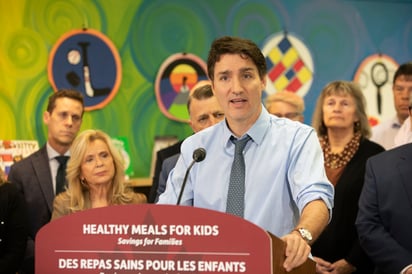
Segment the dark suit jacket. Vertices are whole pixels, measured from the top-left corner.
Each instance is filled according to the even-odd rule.
[[[157,189],[156,194],[155,201],[153,202],[157,203],[158,200],[160,195],[165,191],[167,182],[168,176],[170,172],[175,166],[180,156],[180,153],[179,153],[167,158],[163,161],[163,162]]]
[[[180,147],[183,141],[180,141],[175,144],[160,150],[157,152],[156,157],[155,167],[152,184],[149,195],[148,199],[148,203],[154,203],[157,195],[157,191],[159,183],[159,177],[161,172],[163,161],[167,158],[176,154],[180,154]]]
[[[26,267],[34,267],[33,263],[34,257],[34,239],[39,229],[50,221],[53,207],[53,200],[55,196],[46,146],[45,144],[42,148],[28,157],[12,165],[8,176],[8,180],[16,185],[24,195],[28,207],[29,233],[26,252],[25,263],[26,273],[32,273],[31,269],[27,269]]]
[[[372,259],[376,265],[376,273],[399,273],[406,266],[412,263],[412,144],[408,144],[391,150],[389,150],[368,160],[366,168],[365,183],[359,202],[359,211],[356,223],[360,239],[361,244]]]
[[[332,262],[342,259],[345,259],[357,268],[357,272],[362,274],[373,273],[373,265],[360,246],[356,229],[355,222],[358,210],[358,201],[364,182],[364,177],[366,162],[369,157],[384,151],[384,148],[377,144],[366,139],[362,139],[356,153],[344,169],[342,174],[337,183],[335,189],[334,205],[331,221],[320,236],[314,243],[312,247],[312,254]]]
[[[24,198],[15,185],[9,183],[0,184],[0,273],[5,274],[15,274],[19,268],[23,260],[26,247],[28,230],[27,227],[27,210]]]

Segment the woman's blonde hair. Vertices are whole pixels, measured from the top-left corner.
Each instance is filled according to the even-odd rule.
[[[317,100],[316,106],[313,114],[312,125],[316,131],[319,136],[323,136],[327,134],[327,129],[324,123],[323,118],[323,104],[326,97],[333,95],[348,95],[354,98],[356,107],[356,115],[360,121],[355,122],[354,129],[355,132],[359,132],[363,138],[369,138],[371,135],[371,130],[367,116],[366,111],[366,101],[364,96],[358,84],[352,82],[346,81],[333,81],[326,85],[323,89]]]
[[[85,130],[78,135],[73,142],[70,150],[71,156],[67,166],[67,174],[68,188],[66,191],[68,198],[70,201],[70,210],[73,212],[80,211],[85,209],[85,199],[86,195],[89,195],[89,188],[87,184],[83,182],[80,177],[81,171],[81,167],[86,151],[90,144],[97,140],[103,141],[107,146],[110,154],[111,154],[115,168],[115,172],[111,188],[108,199],[109,204],[125,204],[132,201],[132,190],[126,187],[124,183],[125,177],[123,159],[118,149],[114,145],[111,138],[107,134],[100,130]]]

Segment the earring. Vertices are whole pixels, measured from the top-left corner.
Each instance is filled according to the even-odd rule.
[[[354,124],[354,131],[356,132],[360,131],[360,122],[358,121],[357,120]]]

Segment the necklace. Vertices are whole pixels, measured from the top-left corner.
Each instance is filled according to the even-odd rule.
[[[347,165],[347,164],[352,158],[358,149],[360,141],[361,134],[359,132],[354,135],[352,139],[347,143],[342,152],[338,153],[333,153],[332,154],[327,134],[319,138],[322,149],[324,154],[325,166],[334,169],[342,167]]]

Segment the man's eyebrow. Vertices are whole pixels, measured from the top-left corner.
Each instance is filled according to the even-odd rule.
[[[246,68],[242,68],[241,67],[240,72],[244,73],[245,72],[254,71],[256,70],[252,67],[244,67]],[[233,72],[229,70],[225,70],[225,71],[218,72],[218,74],[223,74],[223,75],[232,73]]]
[[[206,114],[202,114],[197,117],[198,119],[205,118],[206,118],[210,115]]]
[[[254,71],[255,69],[251,67],[248,67],[240,69],[241,72],[245,72]]]
[[[225,71],[218,72],[218,74],[222,74],[220,75],[224,74],[228,74],[231,72],[229,70],[225,70]]]

